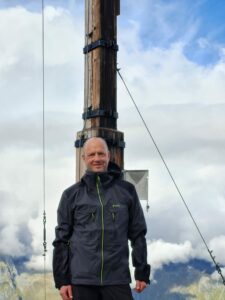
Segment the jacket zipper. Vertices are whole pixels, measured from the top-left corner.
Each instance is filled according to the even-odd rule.
[[[99,201],[101,206],[101,221],[102,225],[101,246],[101,285],[103,282],[103,278],[104,262],[104,209],[102,199],[100,193],[99,185],[100,183],[100,178],[101,177],[97,176],[96,185],[97,192]]]

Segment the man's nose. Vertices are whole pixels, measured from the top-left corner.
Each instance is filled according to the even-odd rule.
[[[95,153],[94,158],[95,160],[99,160],[100,159],[100,155],[97,153]]]

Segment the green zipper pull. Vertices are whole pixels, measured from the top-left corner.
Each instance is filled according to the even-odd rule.
[[[115,213],[113,211],[112,214],[113,221],[115,221]]]
[[[112,204],[112,207],[115,208],[119,208],[120,206],[120,204]]]

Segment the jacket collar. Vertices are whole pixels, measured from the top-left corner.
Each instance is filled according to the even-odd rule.
[[[96,188],[97,178],[98,177],[99,177],[101,185],[103,188],[107,188],[112,182],[115,179],[123,177],[120,169],[118,166],[115,169],[115,164],[110,162],[108,167],[108,171],[104,172],[96,172],[88,171],[88,169],[82,178],[81,177],[81,182],[82,182],[87,185],[87,186],[89,189],[94,188]]]

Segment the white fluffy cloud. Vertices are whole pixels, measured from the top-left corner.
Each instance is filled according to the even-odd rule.
[[[20,7],[0,10],[1,24],[0,31],[2,38],[0,42],[0,61],[1,116],[0,126],[1,138],[0,144],[1,150],[0,161],[1,165],[0,186],[2,207],[1,211],[0,236],[5,243],[1,243],[0,252],[4,254],[11,254],[15,256],[32,256],[28,267],[42,269],[42,254],[43,230],[42,226],[43,202],[42,167],[42,83],[41,22],[41,12],[32,12]],[[47,7],[45,11],[45,19],[46,33],[45,37],[46,99],[46,198],[48,251],[47,266],[51,267],[51,244],[53,239],[56,220],[56,209],[63,188],[75,180],[73,143],[75,138],[75,129],[82,125],[80,114],[76,112],[71,115],[71,107],[75,107],[78,99],[81,104],[83,91],[80,87],[83,76],[76,76],[83,72],[81,60],[83,56],[81,47],[76,46],[82,41],[81,28],[81,23],[73,20],[69,12],[61,8]]]
[[[185,263],[189,261],[193,254],[193,249],[191,244],[190,241],[186,241],[183,243],[179,244],[166,242],[162,240],[152,240],[148,245],[149,261],[151,265],[153,270],[155,270],[161,268],[164,264],[175,263]]]

